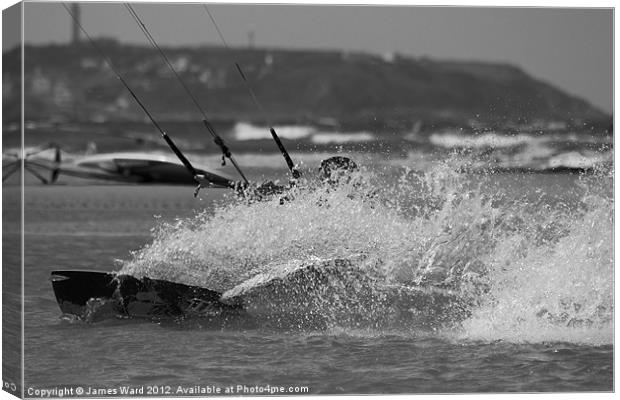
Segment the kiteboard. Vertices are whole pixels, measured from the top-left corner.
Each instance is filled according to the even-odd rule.
[[[206,288],[144,277],[138,278],[132,276],[107,272],[75,270],[58,270],[51,273],[51,280],[57,302],[63,314],[87,321],[95,321],[112,315],[116,317],[143,318],[155,320],[179,318],[190,316],[198,313],[203,316],[212,316],[225,314],[236,315],[242,308],[240,304],[220,302],[221,293]]]
[[[440,315],[450,314],[463,303],[458,293],[441,288],[389,284],[372,273],[373,263],[360,256],[339,258],[312,258],[265,265],[250,273],[249,277],[230,289],[222,292],[202,287],[158,279],[97,271],[61,270],[52,272],[52,285],[59,306],[64,316],[91,322],[112,318],[148,319],[155,321],[192,318],[208,318],[228,321],[235,318],[259,320],[271,326],[319,327],[328,325],[334,318],[379,323],[386,318],[384,310],[404,310],[420,321],[422,316],[432,315],[434,320]]]

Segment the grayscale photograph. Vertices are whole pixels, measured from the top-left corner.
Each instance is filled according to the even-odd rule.
[[[614,7],[548,7],[289,4],[23,1],[3,9],[2,98],[2,389],[19,398],[167,397],[608,392],[614,391]]]

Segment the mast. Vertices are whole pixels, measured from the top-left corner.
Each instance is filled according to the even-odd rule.
[[[74,18],[72,22],[72,31],[71,44],[75,45],[79,44],[81,40],[80,32],[81,18],[81,11],[79,3],[71,3],[70,8]]]

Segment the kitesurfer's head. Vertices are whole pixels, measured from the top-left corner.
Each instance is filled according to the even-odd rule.
[[[322,181],[332,184],[340,183],[344,177],[350,178],[351,172],[356,171],[358,168],[355,162],[350,159],[351,158],[340,156],[334,156],[322,161],[319,170],[319,176]]]

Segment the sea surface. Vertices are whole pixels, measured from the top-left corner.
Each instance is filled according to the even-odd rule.
[[[207,390],[232,388],[232,394],[256,394],[282,387],[286,394],[344,394],[613,391],[613,171],[602,169],[587,174],[505,173],[467,173],[465,156],[432,159],[389,162],[359,156],[360,172],[344,185],[323,187],[314,176],[316,156],[306,156],[305,171],[307,178],[283,205],[278,199],[253,204],[237,200],[224,190],[205,190],[194,200],[191,187],[113,185],[62,179],[60,184],[47,186],[31,182],[25,187],[24,264],[24,388],[26,396],[35,397],[44,390],[79,388],[106,396],[122,388],[142,389],[156,395],[208,394]],[[274,325],[268,321],[224,327],[201,320],[159,321],[112,319],[97,322],[63,319],[54,297],[49,276],[54,268],[117,271],[202,285],[225,290],[271,265],[312,258],[346,257],[362,254],[370,261],[362,266],[376,283],[406,286],[414,283],[439,284],[456,289],[471,300],[466,311],[438,315],[430,311],[420,319],[398,304],[385,307],[368,303],[364,293],[346,293],[355,300],[311,302],[327,322],[316,326]],[[20,268],[19,187],[9,183],[3,187],[3,268]],[[245,157],[239,163],[255,162],[251,178],[286,177],[281,169],[267,169],[273,156]],[[19,279],[9,277],[14,289],[4,293],[5,323],[19,313]],[[19,363],[19,354],[5,345],[4,374],[10,378],[10,366]],[[329,296],[338,296],[338,286],[324,291]]]

